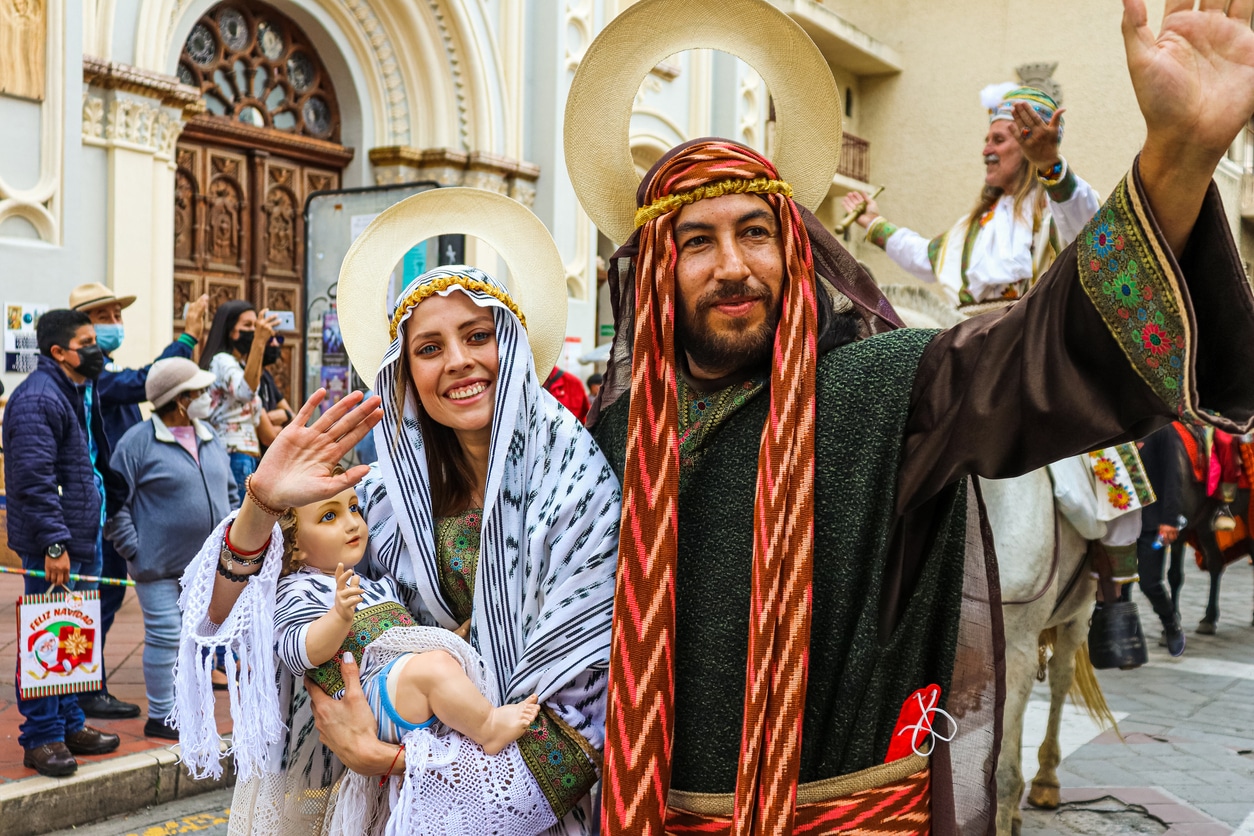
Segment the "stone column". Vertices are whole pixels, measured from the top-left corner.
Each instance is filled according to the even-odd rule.
[[[198,91],[170,77],[92,58],[84,58],[83,144],[102,147],[107,151],[106,260],[89,280],[101,275],[118,296],[135,295],[138,301],[126,311],[127,339],[115,358],[122,367],[136,367],[150,363],[171,340],[173,321],[173,202],[176,141],[188,119],[204,108]]]

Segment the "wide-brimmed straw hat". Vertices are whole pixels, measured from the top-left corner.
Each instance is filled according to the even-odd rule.
[[[771,156],[781,178],[791,184],[794,200],[814,211],[826,196],[837,171],[841,146],[843,102],[830,68],[817,46],[796,22],[765,0],[721,0],[712,3],[687,0],[640,0],[611,21],[588,48],[578,68],[567,98],[564,128],[565,159],[572,184],[587,215],[616,245],[625,242],[635,229],[636,195],[640,181],[630,152],[630,124],[635,96],[648,73],[663,59],[687,49],[717,49],[742,59],[759,73],[772,96],[776,117],[775,148]]]
[[[154,408],[160,408],[178,395],[184,392],[206,389],[215,382],[216,378],[212,372],[200,369],[198,365],[190,359],[174,357],[156,361],[150,366],[145,386],[145,393]]]
[[[508,267],[509,276],[497,276],[508,286],[511,297],[522,311],[537,373],[543,380],[556,364],[564,344],[568,306],[564,264],[553,238],[539,218],[513,198],[480,189],[459,187],[432,189],[396,203],[377,216],[350,247],[341,267],[337,295],[338,317],[344,345],[358,374],[372,386],[391,339],[389,332],[389,287],[393,270],[407,251],[423,241],[440,235],[461,234],[477,238],[495,250]]]
[[[87,283],[75,287],[70,294],[68,307],[74,310],[86,312],[107,305],[117,303],[123,308],[129,307],[138,299],[134,295],[118,297],[113,290],[100,283]]]

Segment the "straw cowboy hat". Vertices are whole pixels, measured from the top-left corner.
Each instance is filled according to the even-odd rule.
[[[100,283],[88,283],[77,286],[71,291],[68,304],[71,309],[86,312],[107,305],[117,303],[124,309],[136,302],[137,296],[128,296],[118,297],[111,289]]]
[[[358,374],[372,386],[389,344],[390,275],[406,252],[423,241],[444,234],[462,234],[475,237],[492,247],[508,266],[509,277],[501,277],[524,316],[537,374],[542,381],[555,366],[564,345],[568,304],[564,265],[554,240],[539,218],[513,198],[480,189],[459,187],[431,189],[396,203],[377,216],[351,246],[341,266],[337,293],[338,317],[344,345]]]
[[[640,182],[630,152],[630,122],[635,96],[648,73],[663,59],[687,49],[717,49],[742,59],[759,73],[774,99],[776,130],[772,160],[797,202],[814,211],[826,196],[837,170],[841,146],[843,102],[828,63],[805,31],[787,15],[764,0],[721,0],[715,3],[686,0],[641,0],[613,19],[588,48],[576,72],[567,100],[564,127],[565,158],[570,178],[583,208],[600,230],[616,244],[625,242],[635,229],[636,193]]]

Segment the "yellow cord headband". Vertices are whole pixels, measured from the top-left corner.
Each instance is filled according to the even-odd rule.
[[[729,179],[698,187],[692,190],[662,197],[650,205],[639,208],[635,215],[635,227],[639,228],[650,221],[702,199],[718,197],[730,194],[778,194],[792,198],[792,188],[786,181],[764,178],[750,179]]]
[[[392,340],[396,339],[401,321],[414,307],[433,294],[440,293],[454,287],[460,287],[466,290],[488,294],[499,301],[514,314],[525,329],[526,320],[520,308],[506,293],[497,286],[478,280],[462,276],[445,276],[419,286],[398,302],[390,326],[390,336]]]

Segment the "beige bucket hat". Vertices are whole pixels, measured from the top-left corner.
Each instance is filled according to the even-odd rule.
[[[120,304],[122,308],[130,307],[137,299],[134,295],[119,297],[108,287],[100,283],[88,283],[77,286],[71,291],[68,305],[70,309],[86,312],[105,305],[116,303]]]

